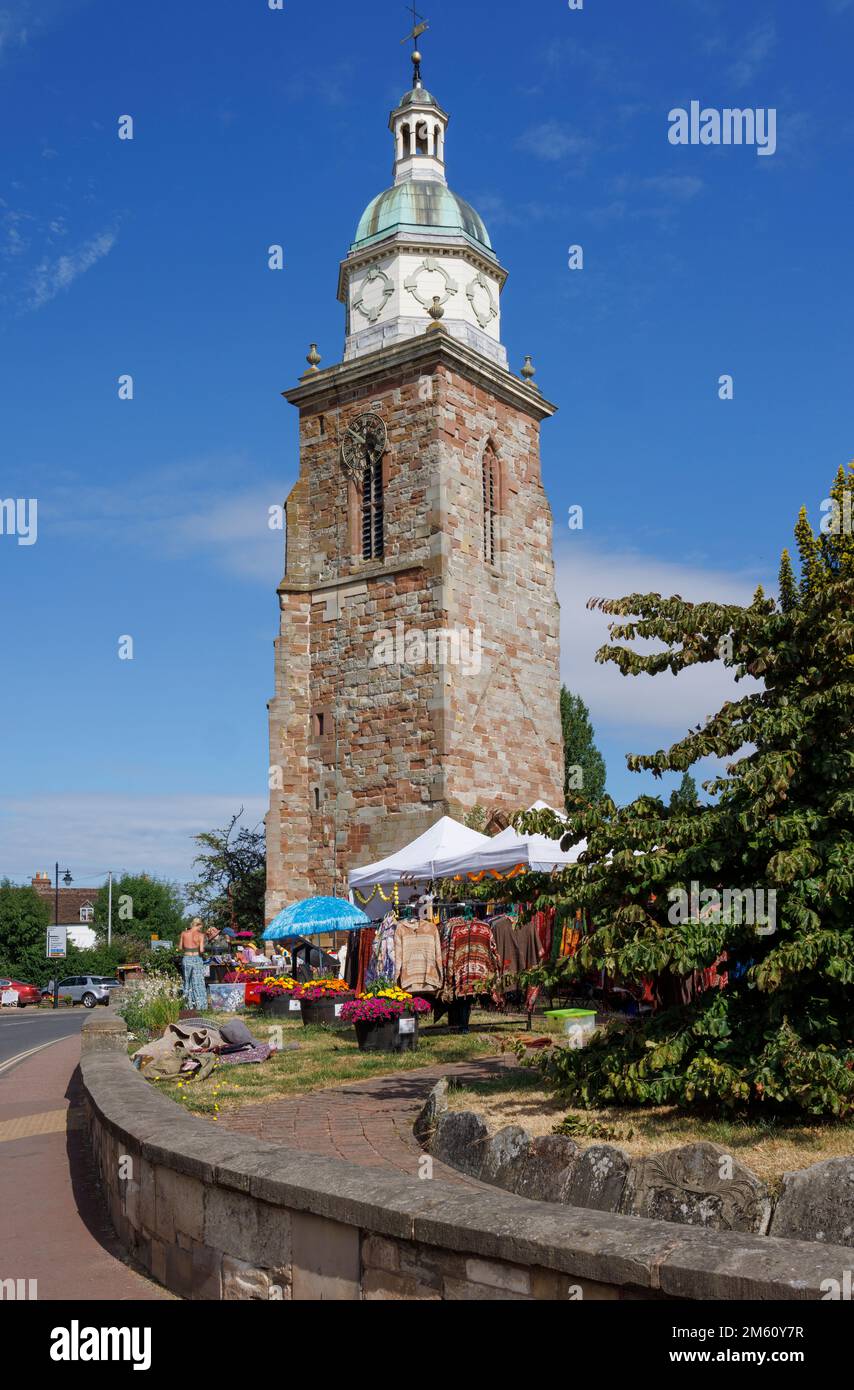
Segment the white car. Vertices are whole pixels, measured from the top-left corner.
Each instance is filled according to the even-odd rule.
[[[81,1002],[86,1008],[93,1008],[97,1003],[108,1004],[111,990],[119,987],[119,982],[116,978],[87,975],[77,975],[60,980],[57,991],[59,997],[70,998],[73,1003]],[[49,985],[45,991],[45,997],[53,997],[53,987]]]

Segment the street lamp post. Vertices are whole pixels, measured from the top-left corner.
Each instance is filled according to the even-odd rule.
[[[59,866],[58,861],[55,864],[55,926],[59,927]],[[54,966],[54,975],[53,1008],[58,1009],[58,976]],[[70,871],[66,869],[63,876],[63,882],[66,886],[70,885],[73,881]]]

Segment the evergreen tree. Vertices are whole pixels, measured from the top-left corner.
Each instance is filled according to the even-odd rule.
[[[594,741],[595,736],[588,709],[581,697],[570,692],[564,685],[560,693],[560,709],[564,748],[564,797],[567,810],[580,803],[587,804],[598,801],[605,795],[606,764]]]
[[[671,812],[680,808],[689,809],[697,805],[699,801],[699,796],[696,782],[692,775],[685,771],[679,786],[671,795],[670,802]]]
[[[763,681],[763,689],[731,701],[667,751],[627,759],[632,770],[684,771],[706,755],[732,759],[721,776],[705,785],[713,804],[670,808],[649,795],[618,809],[610,799],[570,817],[570,832],[546,812],[516,817],[517,827],[563,836],[564,848],[587,837],[577,871],[566,871],[573,904],[588,908],[594,929],[562,973],[571,979],[597,968],[635,983],[664,971],[678,978],[710,966],[726,951],[727,987],[707,990],[693,1005],[663,1011],[638,1023],[614,1024],[585,1051],[553,1053],[542,1065],[581,1102],[684,1103],[707,1100],[734,1106],[788,1107],[812,1114],[848,1115],[854,1110],[854,539],[844,528],[814,534],[803,511],[795,528],[801,563],[800,585],[784,584],[778,604],[758,590],[750,605],[691,604],[678,597],[634,594],[600,606],[623,620],[610,625],[611,644],[597,654],[626,674],[673,672],[718,659],[723,646],[738,679],[749,674]],[[777,894],[773,914],[766,898],[766,921],[750,921],[745,900],[724,895],[758,890]],[[832,492],[843,517],[854,505],[854,470],[838,473]],[[637,638],[658,638],[667,650],[641,655],[626,644]],[[691,897],[696,884],[701,909]]]

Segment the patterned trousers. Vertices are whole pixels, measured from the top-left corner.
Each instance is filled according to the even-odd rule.
[[[204,964],[200,956],[184,956],[181,963],[185,998],[189,1008],[203,1010],[207,1009],[207,993],[204,974]]]

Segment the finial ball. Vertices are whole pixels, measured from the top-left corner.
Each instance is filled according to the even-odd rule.
[[[416,49],[411,56],[413,63],[420,63],[422,60],[422,54]]]

